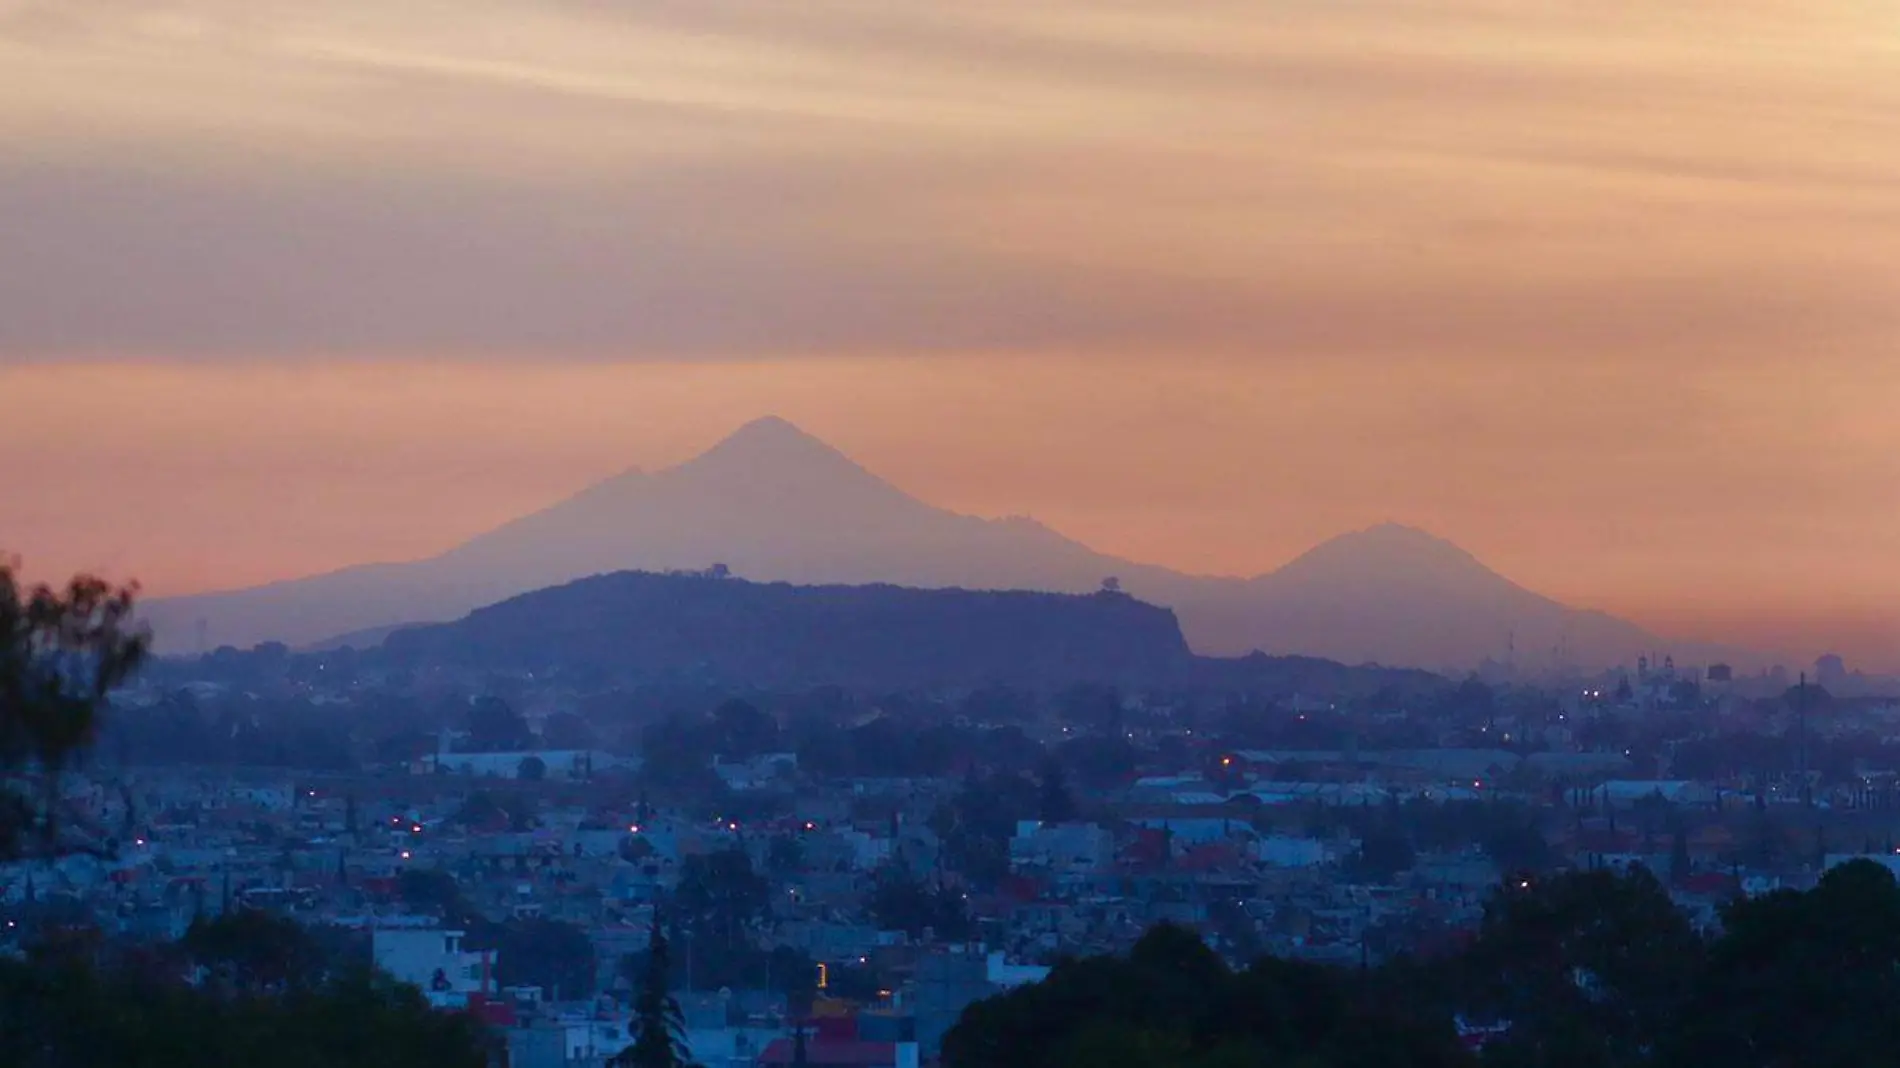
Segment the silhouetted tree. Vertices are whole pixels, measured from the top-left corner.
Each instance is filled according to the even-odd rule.
[[[1812,892],[1779,891],[1734,902],[1723,914],[1723,935],[1711,948],[1706,982],[1698,998],[1681,1014],[1681,1031],[1669,1045],[1672,1064],[1803,1065],[1848,1068],[1889,1062],[1900,1043],[1900,966],[1900,891],[1892,874],[1874,862],[1857,860],[1829,870]]]
[[[1703,944],[1657,880],[1640,866],[1625,873],[1594,871],[1511,882],[1491,901],[1477,939],[1462,961],[1472,1005],[1487,1008],[1516,1023],[1506,1044],[1532,1064],[1633,1064],[1665,1039],[1692,995],[1702,972]]]
[[[1060,764],[1052,759],[1045,762],[1041,773],[1039,811],[1039,817],[1043,823],[1056,824],[1070,822],[1077,818],[1078,810],[1075,800],[1067,784],[1066,777]]]
[[[501,699],[489,696],[477,699],[469,708],[466,721],[471,746],[478,751],[501,752],[522,750],[533,746],[533,736],[524,718]]]
[[[581,716],[571,711],[559,711],[548,716],[542,727],[541,736],[543,745],[550,749],[565,750],[592,749],[596,744],[597,740],[593,727]]]
[[[206,968],[216,980],[231,989],[253,993],[278,991],[319,983],[324,975],[321,954],[306,929],[295,921],[256,909],[239,908],[213,919],[202,919],[188,928],[181,945],[194,962]]]
[[[496,950],[496,977],[501,986],[536,986],[564,998],[584,997],[593,994],[597,977],[597,962],[593,944],[582,929],[572,924],[550,919],[516,920],[481,932],[470,930],[469,948],[491,948]]]
[[[66,809],[60,798],[59,781],[63,773],[93,745],[100,727],[96,716],[110,691],[131,676],[147,655],[149,636],[131,620],[136,587],[115,588],[90,576],[75,577],[64,590],[20,584],[13,564],[0,559],[0,860],[56,856],[77,851],[109,856],[116,844],[114,832]],[[130,796],[126,796],[126,823],[130,829]]]
[[[613,1060],[616,1068],[685,1068],[692,1064],[690,1051],[685,1042],[683,1016],[676,1000],[670,993],[670,949],[657,913],[652,923],[644,969],[634,1005],[633,1042]]]

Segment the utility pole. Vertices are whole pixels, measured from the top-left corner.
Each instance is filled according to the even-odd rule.
[[[1808,776],[1808,726],[1807,722],[1806,675],[1804,671],[1800,674],[1797,692],[1798,760],[1798,770],[1801,802],[1804,808],[1811,807],[1811,795]]]

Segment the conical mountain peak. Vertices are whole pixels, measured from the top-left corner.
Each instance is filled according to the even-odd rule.
[[[853,474],[865,478],[874,477],[845,454],[786,420],[776,416],[765,416],[746,423],[702,453],[672,470],[682,473],[724,469],[783,474],[798,472],[810,474],[822,471]]]
[[[1480,567],[1484,566],[1472,554],[1454,543],[1420,528],[1395,522],[1387,522],[1339,536],[1319,547],[1409,560],[1435,560],[1447,563],[1464,563]]]
[[[1458,545],[1416,527],[1390,522],[1333,537],[1311,549],[1261,580],[1279,585],[1326,586],[1335,584],[1343,588],[1383,588],[1428,586],[1473,591],[1513,585]]]
[[[715,445],[714,450],[731,448],[748,449],[772,449],[790,447],[818,447],[830,450],[828,445],[780,416],[768,414],[745,423]]]
[[[705,451],[701,456],[731,453],[766,455],[800,451],[844,457],[840,451],[786,419],[775,415],[766,415],[741,425]]]

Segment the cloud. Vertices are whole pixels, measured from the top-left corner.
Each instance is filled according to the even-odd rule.
[[[786,6],[750,0],[291,4],[280,0],[57,3],[12,0],[0,12],[0,136],[21,147],[0,168],[0,361],[118,356],[222,360],[389,354],[639,359],[1189,347],[1278,359],[1488,354],[1493,359],[1763,358],[1772,345],[1873,337],[1896,326],[1888,252],[1900,238],[1898,59],[1867,42],[1881,16],[1841,0],[1799,13],[1772,2],[1661,14],[1640,5],[1533,10],[1476,0],[1440,5],[1199,2],[909,5],[833,0]]]

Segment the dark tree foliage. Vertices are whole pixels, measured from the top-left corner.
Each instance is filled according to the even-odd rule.
[[[1210,1068],[1229,1065],[1485,1065],[1491,1068],[1867,1068],[1894,1063],[1900,1024],[1900,884],[1878,864],[1856,860],[1832,870],[1809,892],[1782,891],[1734,902],[1723,913],[1720,934],[1697,933],[1648,872],[1589,871],[1514,880],[1498,890],[1474,942],[1461,950],[1432,960],[1399,959],[1368,969],[1334,969],[1265,958],[1234,974],[1189,931],[1164,927],[1152,930],[1126,959],[1092,958],[1059,964],[1047,981],[972,1005],[945,1041],[945,1068],[1067,1068],[1071,1065]],[[1456,1018],[1505,1026],[1483,1046],[1481,1061],[1452,1037]]]
[[[781,834],[774,837],[768,845],[766,860],[768,869],[777,875],[787,875],[796,872],[803,866],[805,850],[802,842],[797,836],[790,834]]]
[[[869,903],[871,915],[882,930],[902,930],[913,938],[920,938],[928,928],[936,939],[953,941],[967,938],[972,930],[962,894],[939,885],[932,885],[916,877],[901,864],[889,864],[878,872]]]
[[[942,838],[945,865],[980,886],[992,886],[1008,874],[1008,843],[1019,821],[1036,818],[1042,802],[1039,785],[1022,775],[1000,773],[986,777],[968,776],[957,794],[930,816],[930,828]]]
[[[1793,1064],[1811,1068],[1842,1068],[1891,1063],[1900,1043],[1900,890],[1889,871],[1869,861],[1854,861],[1829,871],[1812,892],[1781,891],[1734,903],[1723,916],[1724,935],[1711,946],[1704,983],[1682,1017],[1680,1030],[1667,1045],[1676,1065],[1725,1064],[1751,1068]]]
[[[747,701],[733,699],[722,703],[711,714],[711,747],[714,754],[732,760],[744,760],[777,749],[779,742],[779,725],[774,718]]]
[[[679,1005],[670,992],[670,961],[669,946],[658,915],[654,919],[634,1007],[633,1042],[613,1060],[614,1068],[686,1068],[692,1063],[691,1054],[684,1040],[684,1021]]]
[[[1057,757],[1073,772],[1080,783],[1089,789],[1103,790],[1126,785],[1134,777],[1141,760],[1142,752],[1122,735],[1089,735],[1066,742],[1057,749]]]
[[[1481,845],[1485,852],[1502,871],[1509,873],[1536,873],[1545,870],[1552,862],[1552,851],[1545,836],[1535,825],[1517,824],[1497,827],[1484,832],[1481,839]]]
[[[1369,999],[1350,975],[1321,967],[1266,959],[1244,971],[1232,972],[1193,932],[1165,925],[1148,932],[1126,959],[1094,958],[1060,963],[1047,980],[973,1005],[944,1039],[945,1068],[1077,1068],[1101,1066],[1136,1068],[1220,1068],[1270,1064],[1330,1066],[1450,1066],[1471,1064],[1448,1023],[1421,1022]]]
[[[70,958],[22,963],[0,960],[0,1065],[249,1068],[263,1063],[290,1068],[487,1068],[491,1042],[477,1023],[464,1016],[432,1012],[417,990],[357,969],[268,995],[186,984],[177,973],[122,963],[105,966]]]
[[[1124,719],[1121,695],[1114,686],[1092,683],[1074,685],[1056,697],[1056,711],[1064,722],[1094,730],[1113,733],[1122,730]]]
[[[1066,775],[1060,763],[1052,759],[1044,763],[1040,778],[1039,819],[1044,823],[1057,824],[1071,822],[1078,818],[1079,810],[1073,794],[1068,785]]]
[[[597,961],[593,944],[583,930],[571,924],[545,919],[524,919],[483,929],[471,924],[468,941],[470,948],[493,948],[496,952],[496,979],[501,986],[534,985],[559,998],[577,998],[591,995],[596,987]]]
[[[574,712],[560,711],[549,715],[543,724],[541,734],[542,744],[551,749],[562,750],[578,750],[594,748],[598,743],[598,737],[588,720]]]
[[[490,1039],[474,1021],[432,1011],[417,990],[374,975],[310,931],[284,918],[243,910],[195,923],[181,943],[108,956],[97,930],[74,925],[51,928],[28,948],[25,960],[0,959],[0,1065],[143,1066],[347,1068],[484,1068],[490,1061]],[[0,563],[0,773],[0,860],[79,853],[110,855],[115,845],[111,831],[70,818],[57,807],[56,775],[82,758],[99,734],[98,714],[110,690],[130,676],[146,655],[147,637],[131,620],[134,591],[81,576],[62,590],[21,587],[11,566]]]
[[[1467,1007],[1516,1021],[1510,1036],[1497,1052],[1534,1064],[1618,1065],[1640,1063],[1645,1051],[1656,1049],[1682,1014],[1701,972],[1704,944],[1649,871],[1639,868],[1626,873],[1603,871],[1573,873],[1549,879],[1525,878],[1506,885],[1490,904],[1478,937],[1459,962]]]
[[[505,825],[511,831],[520,832],[532,829],[537,823],[536,809],[532,798],[520,793],[498,794],[483,790],[470,794],[449,820],[465,828],[480,829]]]
[[[199,919],[188,929],[179,946],[193,963],[207,971],[209,980],[223,988],[248,993],[272,993],[308,988],[326,980],[328,963],[321,948],[307,929],[293,920],[256,909],[238,909],[212,919]]]
[[[468,709],[465,726],[469,733],[469,744],[475,751],[503,752],[527,749],[533,745],[534,737],[524,718],[500,698],[489,696],[477,699]]]
[[[0,860],[82,853],[111,854],[116,833],[64,810],[59,798],[58,775],[86,755],[100,730],[97,715],[111,690],[131,675],[147,654],[148,636],[132,622],[135,587],[115,588],[92,577],[76,577],[62,590],[21,584],[13,565],[0,559],[0,773]]]
[[[1353,877],[1372,882],[1388,882],[1412,868],[1416,861],[1416,853],[1408,835],[1397,827],[1383,826],[1367,830],[1362,836],[1360,849],[1350,860],[1350,870]]]
[[[760,958],[753,940],[753,927],[766,913],[770,888],[767,880],[753,869],[749,855],[737,847],[688,857],[682,863],[680,880],[673,896],[677,917],[684,930],[687,969],[695,988],[703,989],[758,981],[759,975],[755,968]]]

